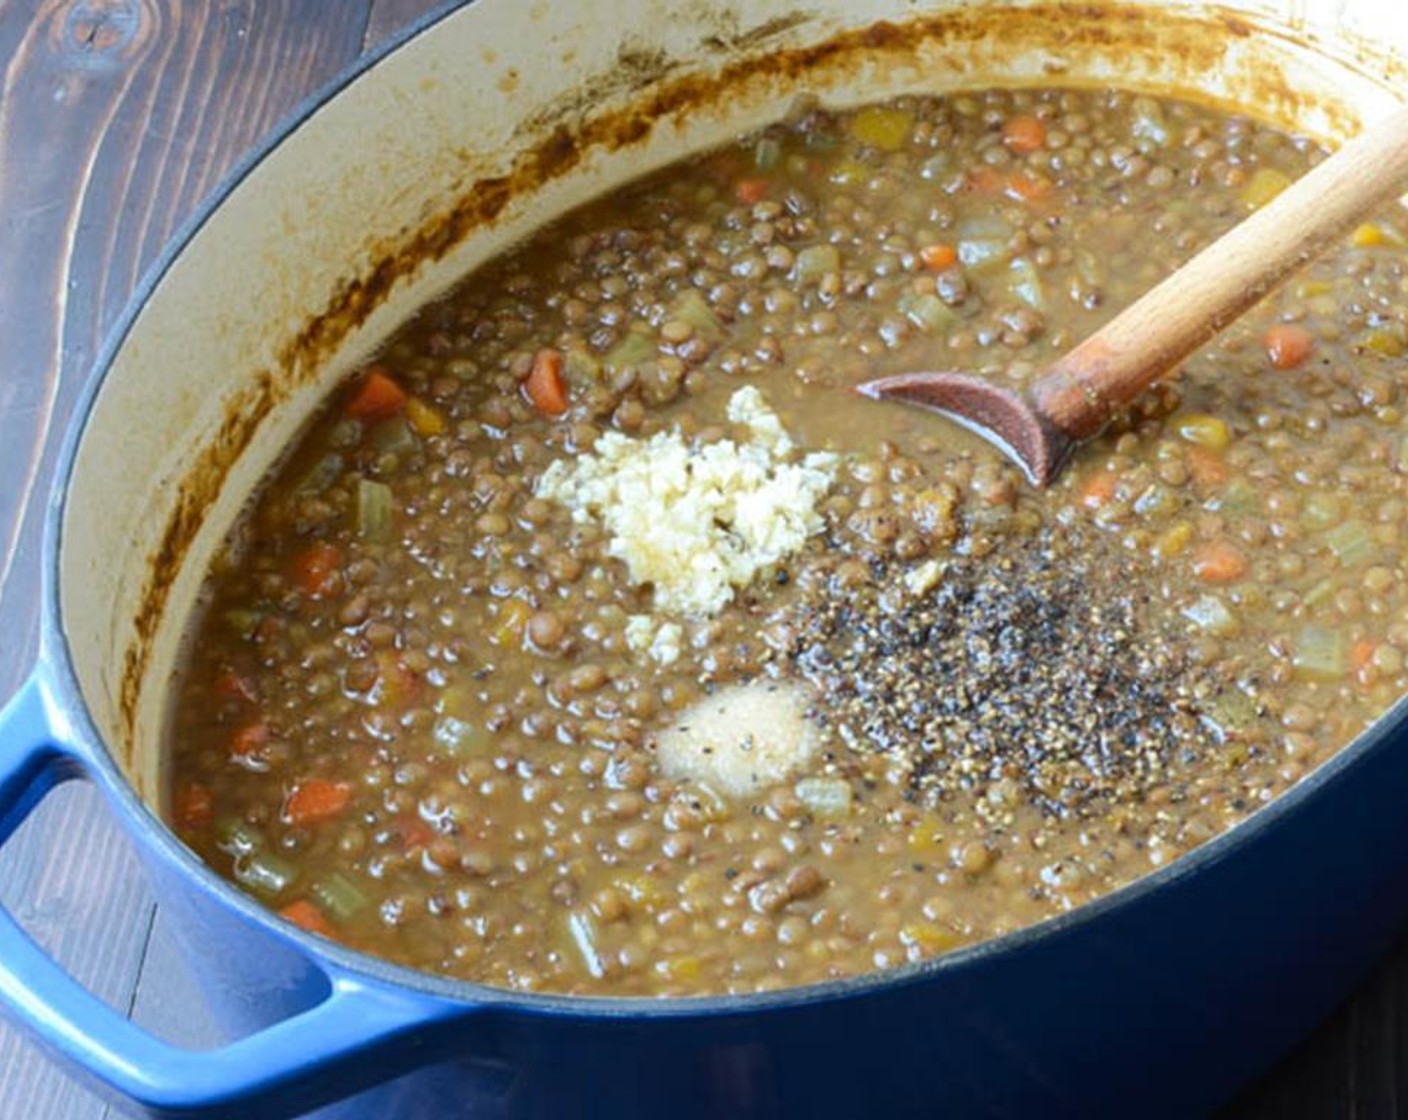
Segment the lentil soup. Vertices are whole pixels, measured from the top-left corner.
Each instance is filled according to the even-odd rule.
[[[1408,591],[1401,562],[1408,443],[1399,358],[1408,338],[1408,281],[1398,215],[1365,225],[1084,448],[1057,486],[1039,493],[991,449],[937,417],[857,399],[853,385],[890,372],[963,367],[1018,385],[1310,166],[1322,154],[1301,139],[1196,104],[1109,91],[1044,90],[911,98],[838,114],[802,105],[784,122],[573,213],[424,310],[331,402],[254,501],[214,566],[169,719],[172,825],[208,863],[302,927],[414,967],[518,989],[635,995],[754,991],[889,968],[1041,920],[1125,884],[1235,824],[1348,742],[1405,690]]]

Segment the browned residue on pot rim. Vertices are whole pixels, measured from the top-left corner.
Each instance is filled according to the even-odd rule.
[[[1054,56],[1117,51],[1120,58],[1177,58],[1187,84],[1163,91],[1198,96],[1198,76],[1220,66],[1230,42],[1255,34],[1290,39],[1286,31],[1262,28],[1231,12],[1170,13],[1124,5],[1054,3],[1028,7],[965,8],[842,32],[819,43],[767,53],[756,51],[761,42],[806,21],[805,14],[741,31],[733,14],[722,14],[703,44],[706,52],[730,58],[716,73],[673,72],[674,64],[662,56],[627,51],[629,64],[590,82],[519,126],[526,146],[507,173],[470,183],[457,205],[401,240],[371,247],[375,266],[341,284],[326,304],[281,350],[276,370],[261,374],[229,402],[222,425],[186,477],[149,568],[134,640],[125,652],[119,699],[127,759],[131,759],[140,690],[172,583],[231,467],[250,443],[260,423],[301,384],[308,380],[399,283],[427,262],[438,260],[472,233],[495,223],[511,201],[571,172],[590,154],[626,149],[645,140],[653,129],[733,100],[769,97],[782,107],[790,91],[804,87],[820,94],[875,67],[916,67],[935,46],[954,52],[979,49],[1000,37],[1004,51],[1043,50]],[[1284,121],[1293,121],[1308,105],[1279,68],[1269,62],[1235,88],[1238,101]],[[1319,104],[1338,133],[1354,132],[1359,120],[1347,107]],[[593,114],[604,94],[634,92],[635,100],[621,108]],[[1043,78],[1047,83],[1074,84],[1058,63]],[[969,67],[957,52],[951,65],[960,77]]]

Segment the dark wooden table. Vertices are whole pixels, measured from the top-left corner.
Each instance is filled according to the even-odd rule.
[[[102,339],[161,246],[244,153],[312,92],[439,2],[429,0],[0,0],[0,271],[0,701],[22,680],[35,648],[39,528],[35,497],[47,492],[57,443]],[[0,897],[83,983],[161,1035],[195,1044],[211,1037],[199,995],[166,936],[158,909],[119,833],[91,789],[74,785],[49,798],[0,855]],[[1298,1049],[1226,1110],[1227,1117],[1398,1117],[1408,1079],[1408,935],[1355,994]],[[62,1076],[16,1034],[0,1026],[0,1120],[92,1120],[109,1115],[104,1104]]]

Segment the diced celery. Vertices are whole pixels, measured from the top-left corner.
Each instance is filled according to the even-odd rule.
[[[898,300],[899,310],[912,322],[925,331],[935,333],[943,331],[957,322],[957,314],[946,304],[934,294],[907,293]]]
[[[647,325],[638,323],[631,326],[621,340],[605,355],[604,362],[609,369],[618,371],[639,365],[655,358],[658,354],[658,347],[653,333]]]
[[[1227,605],[1218,595],[1206,595],[1191,603],[1182,610],[1183,616],[1204,632],[1223,637],[1234,636],[1240,629],[1240,623]]]
[[[1315,608],[1330,598],[1334,593],[1336,589],[1335,583],[1328,579],[1317,582],[1305,595],[1303,601],[1304,606],[1308,608]]]
[[[571,346],[564,350],[564,373],[569,383],[583,387],[594,385],[602,379],[602,363],[592,354],[580,346]]]
[[[754,161],[757,168],[763,171],[770,171],[777,167],[782,157],[782,145],[777,139],[770,137],[763,137],[757,141],[754,150]]]
[[[800,251],[796,256],[792,274],[794,281],[800,284],[815,283],[828,274],[839,272],[841,267],[841,260],[839,251],[835,246],[827,244],[810,246]]]
[[[345,469],[345,462],[340,454],[330,453],[320,457],[298,482],[297,490],[317,494],[323,493],[336,483]]]
[[[1302,511],[1302,519],[1308,528],[1318,531],[1328,529],[1339,523],[1343,515],[1341,502],[1337,495],[1320,491],[1310,493],[1305,502]]]
[[[393,496],[389,485],[363,478],[358,480],[356,495],[356,531],[365,541],[384,542],[390,535],[393,517]]]
[[[249,855],[264,845],[264,834],[255,826],[237,817],[228,817],[217,821],[215,830],[216,842],[220,850],[233,857],[241,858]]]
[[[397,453],[413,450],[419,445],[407,421],[399,417],[378,423],[372,430],[370,438],[372,446],[377,450],[384,453],[388,452]]]
[[[1101,258],[1090,249],[1076,249],[1074,263],[1076,273],[1084,283],[1094,288],[1102,286],[1107,280],[1106,268]]]
[[[1158,102],[1150,98],[1140,97],[1132,101],[1131,108],[1133,112],[1132,135],[1138,139],[1146,140],[1159,147],[1165,146],[1169,139],[1169,129],[1161,107]]]
[[[1011,222],[997,214],[986,214],[979,216],[966,217],[958,222],[954,231],[959,240],[1007,240],[1012,236],[1013,230]]]
[[[235,878],[243,885],[260,894],[271,897],[279,895],[298,878],[298,870],[292,863],[282,857],[267,851],[257,851],[236,861],[234,867]]]
[[[362,422],[358,419],[351,417],[344,417],[332,426],[328,434],[327,442],[329,446],[345,449],[355,447],[361,442],[363,430]]]
[[[1210,503],[1211,507],[1221,511],[1237,513],[1254,513],[1259,511],[1263,504],[1263,497],[1256,487],[1243,478],[1236,478],[1228,483],[1214,502]]]
[[[1007,239],[970,239],[960,241],[957,246],[959,259],[964,266],[973,269],[980,269],[1000,264],[1007,256],[1009,251]]]
[[[1348,668],[1348,660],[1345,636],[1342,630],[1329,628],[1316,624],[1306,624],[1298,636],[1292,662],[1295,674],[1298,678],[1309,681],[1334,682],[1343,678]]]
[[[840,819],[848,816],[851,810],[853,794],[849,783],[842,779],[832,778],[803,778],[794,787],[795,794],[815,816],[825,819]]]
[[[1249,729],[1260,715],[1260,706],[1254,698],[1237,687],[1229,687],[1209,700],[1204,707],[1204,716],[1213,722],[1224,740],[1229,735]]]
[[[1027,258],[1018,258],[1010,265],[1007,283],[1007,288],[1011,295],[1035,310],[1044,311],[1046,303],[1044,289],[1041,277],[1035,265]]]
[[[701,335],[708,337],[717,337],[721,330],[720,322],[706,298],[698,289],[689,288],[679,294],[670,306],[669,317],[688,323]]]
[[[313,882],[309,890],[323,910],[337,922],[345,922],[353,918],[370,904],[368,896],[343,872],[334,871]]]
[[[942,178],[953,169],[952,155],[944,150],[930,157],[921,165],[920,172],[921,177],[927,180],[934,180]]]
[[[1353,567],[1365,564],[1374,558],[1378,551],[1378,545],[1369,526],[1357,519],[1349,519],[1324,533],[1324,540],[1342,567]]]
[[[481,741],[479,730],[473,723],[448,715],[442,715],[434,724],[432,735],[436,743],[445,748],[450,754],[460,754],[468,752]]]

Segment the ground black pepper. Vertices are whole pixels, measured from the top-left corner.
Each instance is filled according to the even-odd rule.
[[[996,813],[1017,794],[1057,817],[1086,816],[1175,780],[1178,764],[1218,746],[1200,720],[1194,696],[1197,681],[1182,633],[1155,624],[1123,569],[1129,563],[1072,526],[1058,532],[1004,542],[981,559],[952,555],[933,589],[917,594],[905,587],[906,565],[878,563],[870,586],[836,595],[822,587],[806,605],[791,656],[822,697],[812,715],[857,749],[886,752],[907,769],[913,791],[927,801],[941,801],[963,792],[976,794],[979,813]]]

